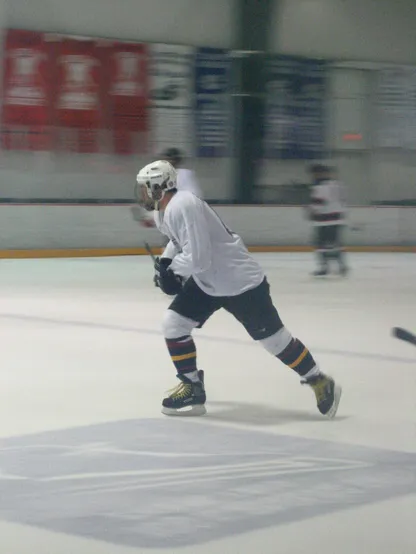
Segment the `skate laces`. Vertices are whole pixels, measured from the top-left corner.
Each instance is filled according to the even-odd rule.
[[[327,385],[329,381],[327,377],[322,377],[313,382],[309,382],[311,381],[304,380],[300,383],[305,384],[306,384],[312,387],[314,391],[318,404],[325,400],[327,395],[326,390]]]
[[[180,384],[173,388],[168,391],[169,395],[169,397],[176,400],[179,399],[186,398],[190,394],[192,387],[192,385],[188,383],[181,382]]]
[[[325,378],[312,385],[312,387],[315,393],[318,404],[319,404],[326,399],[326,393],[327,379]]]

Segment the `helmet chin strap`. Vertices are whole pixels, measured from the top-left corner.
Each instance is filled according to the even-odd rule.
[[[164,196],[164,194],[162,194],[162,196],[160,198],[156,199],[154,199],[154,208],[156,211],[160,211],[160,203]]]
[[[156,211],[160,211],[160,203],[163,199],[168,191],[166,189],[162,188],[160,198],[156,199],[153,199],[154,203],[154,208]]]

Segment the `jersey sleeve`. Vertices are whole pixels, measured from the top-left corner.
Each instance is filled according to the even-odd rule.
[[[211,244],[208,226],[205,214],[204,203],[196,199],[181,206],[178,215],[178,226],[180,227],[178,231],[181,237],[182,252],[176,255],[170,267],[174,273],[184,277],[189,277],[194,274],[198,274],[208,270],[211,264]]]

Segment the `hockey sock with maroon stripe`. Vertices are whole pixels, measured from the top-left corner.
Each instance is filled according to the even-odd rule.
[[[198,381],[197,372],[197,364],[196,366],[197,359],[196,346],[191,336],[184,336],[173,339],[166,339],[166,344],[170,355],[178,374],[184,374],[192,380],[196,380],[193,378],[195,375]]]

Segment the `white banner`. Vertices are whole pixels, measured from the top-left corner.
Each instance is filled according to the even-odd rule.
[[[416,69],[404,66],[396,66],[379,71],[376,88],[377,111],[375,126],[376,146],[382,148],[397,148],[416,149]]]
[[[416,150],[416,67],[407,70],[408,75],[407,84],[407,93],[408,113],[408,117],[406,121],[407,125],[406,132],[405,147],[412,150]]]
[[[194,152],[193,125],[194,81],[194,69],[195,49],[191,47],[173,45],[155,44],[149,46],[151,117],[152,153],[157,156],[165,149],[174,146],[184,151],[186,155],[192,156]]]

